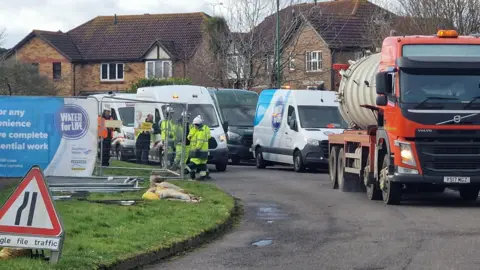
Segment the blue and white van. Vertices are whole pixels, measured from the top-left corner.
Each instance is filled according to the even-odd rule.
[[[341,116],[338,109],[339,105],[336,99],[336,92],[330,91],[267,89],[262,91],[259,97],[254,122],[253,143],[252,150],[255,156],[257,168],[264,168],[268,165],[281,164],[293,165],[296,172],[300,172],[307,168],[314,169],[328,167],[328,134],[341,133],[347,128],[347,124]]]

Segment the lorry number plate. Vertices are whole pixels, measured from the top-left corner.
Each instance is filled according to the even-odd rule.
[[[444,183],[470,183],[470,177],[459,177],[445,176],[444,179]]]

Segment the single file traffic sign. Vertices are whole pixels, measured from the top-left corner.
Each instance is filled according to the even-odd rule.
[[[28,172],[15,190],[0,210],[0,246],[8,247],[34,249],[45,249],[55,251],[60,251],[62,245],[64,234],[63,227],[54,205],[52,197],[50,193],[41,169],[37,166],[33,166]],[[60,257],[52,253],[52,257]]]

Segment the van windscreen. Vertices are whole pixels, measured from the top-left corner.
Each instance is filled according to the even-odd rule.
[[[133,127],[134,125],[134,117],[135,113],[134,111],[134,107],[119,107],[118,110],[123,126],[129,127]]]
[[[198,115],[201,115],[203,118],[205,126],[206,125],[209,127],[218,127],[219,125],[216,112],[213,105],[209,104],[188,104],[188,111],[190,114],[190,118],[189,122],[192,123],[193,119]],[[173,119],[177,120],[181,119],[181,114],[183,111],[183,105],[179,104],[171,104],[170,106],[174,108]],[[166,114],[166,109],[169,105],[162,105],[163,116]]]
[[[245,126],[249,127],[253,126],[255,114],[256,112],[256,107],[254,106],[243,106],[240,105],[236,106],[225,106],[221,108],[222,113],[228,122],[230,126]]]
[[[298,106],[298,111],[301,128],[347,128],[347,124],[346,123],[341,116],[339,112],[338,107],[328,106]]]

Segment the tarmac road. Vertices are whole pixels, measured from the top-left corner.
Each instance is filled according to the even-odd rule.
[[[369,270],[392,269],[480,269],[480,258],[477,253],[480,248],[480,203],[469,205],[461,202],[456,193],[430,194],[428,200],[420,200],[419,195],[410,198],[418,200],[405,202],[399,206],[386,206],[380,201],[369,201],[364,193],[345,193],[331,189],[327,174],[317,173],[308,173],[298,174],[289,169],[276,168],[260,170],[253,167],[229,166],[226,173],[212,173],[215,184],[243,200],[246,213],[240,225],[230,233],[214,242],[187,254],[148,268],[153,269],[342,269]],[[260,247],[252,246],[252,243],[263,239],[273,241],[270,245]]]

